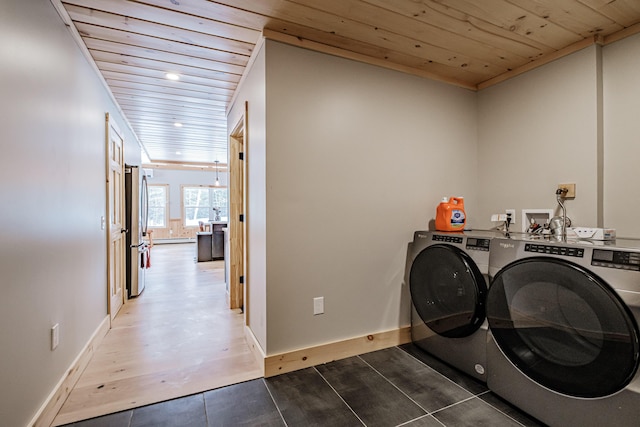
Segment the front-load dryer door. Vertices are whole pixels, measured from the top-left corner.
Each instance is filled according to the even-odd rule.
[[[492,281],[487,299],[487,315],[489,326],[495,341],[505,356],[525,375],[540,385],[565,395],[588,398],[607,396],[624,388],[632,380],[638,365],[638,329],[630,311],[609,285],[588,270],[562,259],[543,257],[532,257],[516,261],[502,268]]]
[[[453,246],[442,244],[436,244],[428,247],[421,251],[414,260],[411,267],[409,281],[412,301],[416,311],[426,326],[439,335],[450,338],[461,338],[471,335],[480,328],[485,318],[485,299],[487,290],[485,280],[475,263],[465,252]]]

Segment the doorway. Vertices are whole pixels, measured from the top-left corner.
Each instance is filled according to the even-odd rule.
[[[246,111],[229,136],[229,195],[230,281],[225,296],[224,261],[198,263],[193,260],[195,249],[192,244],[171,244],[155,246],[152,251],[152,267],[147,273],[147,285],[141,297],[129,299],[117,318],[112,313],[112,327],[94,355],[57,416],[54,425],[59,425],[200,392],[231,384],[261,377],[265,374],[244,337],[248,319],[247,312],[247,282],[244,278],[247,264],[246,222],[243,218],[246,207],[247,188],[245,155],[247,146]],[[123,227],[113,225],[111,229],[120,231]]]
[[[241,308],[245,313],[245,323],[249,324],[247,305],[249,288],[246,274],[247,268],[247,220],[246,216],[247,184],[247,159],[246,155],[247,149],[247,103],[245,103],[244,113],[230,133],[229,142],[229,241],[230,248],[229,253],[229,284],[228,291],[229,305],[230,309]]]

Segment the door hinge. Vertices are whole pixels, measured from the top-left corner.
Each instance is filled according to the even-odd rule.
[[[240,276],[239,280],[240,284],[244,284],[244,276]]]
[[[244,160],[244,154],[243,152],[239,152],[239,160]]]
[[[239,220],[240,222],[244,222],[244,215],[242,214],[239,215]]]

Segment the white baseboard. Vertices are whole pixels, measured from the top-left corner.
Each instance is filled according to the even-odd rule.
[[[71,392],[79,378],[93,356],[96,349],[110,328],[110,317],[108,314],[100,324],[89,340],[52,391],[48,397],[27,426],[34,427],[49,427],[53,422],[56,416]]]

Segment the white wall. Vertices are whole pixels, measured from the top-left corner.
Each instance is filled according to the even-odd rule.
[[[169,185],[169,210],[171,219],[175,219],[182,218],[182,206],[181,199],[182,201],[181,186],[206,185],[214,185],[216,177],[215,171],[189,170],[180,170],[154,169],[153,177],[148,179],[149,184],[165,184]],[[218,175],[221,187],[227,186],[227,172],[218,172]]]
[[[372,66],[274,42],[266,41],[267,106],[266,171],[267,353],[271,354],[396,328],[410,324],[407,290],[402,286],[407,244],[416,229],[426,229],[442,195],[463,195],[471,218],[476,211],[476,94],[470,91]],[[313,297],[325,297],[325,315],[312,316]],[[256,158],[251,158],[249,168],[256,166]]]
[[[482,91],[478,95],[478,202],[477,218],[473,221],[481,228],[489,228],[494,225],[490,220],[491,214],[510,208],[516,209],[517,222],[513,229],[520,230],[521,210],[534,208],[555,209],[557,205],[555,191],[559,183],[577,183],[576,199],[566,201],[567,213],[575,225],[597,227],[598,193],[597,189],[598,135],[598,48],[593,46]]]
[[[603,47],[604,127],[604,225],[616,229],[619,236],[640,238],[640,222],[637,215],[640,210],[640,169],[639,165],[640,153],[640,34]]]
[[[0,270],[1,274],[0,323],[0,424],[8,426],[25,426],[64,374],[106,315],[106,234],[101,228],[101,216],[105,216],[105,113],[109,112],[125,133],[127,161],[140,163],[140,151],[95,74],[84,58],[51,4],[47,1],[3,0],[0,4],[0,126],[2,130],[0,165],[0,225]],[[50,351],[50,327],[56,323],[60,324],[60,346],[54,351]]]
[[[245,151],[247,199],[246,213],[247,241],[247,258],[246,299],[245,306],[248,325],[265,352],[267,348],[267,297],[266,240],[267,236],[266,217],[266,120],[265,48],[257,46],[258,52],[255,56],[255,60],[238,90],[238,95],[227,116],[227,129],[233,130],[245,114],[245,103],[248,111],[247,116],[248,122],[244,137]]]

